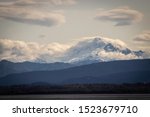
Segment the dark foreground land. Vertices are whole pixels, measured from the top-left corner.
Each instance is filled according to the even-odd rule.
[[[40,85],[38,84],[25,85],[7,86],[1,86],[0,89],[0,99],[19,99],[23,100],[30,99],[48,99],[53,100],[58,99],[63,100],[67,99],[72,100],[72,99],[76,99],[94,100],[113,100],[117,99],[129,100],[127,99],[134,100],[150,100],[150,83],[146,83],[126,84],[81,84],[59,85],[41,84],[40,82]]]
[[[2,100],[150,100],[150,94],[49,94],[45,95],[44,94],[40,95],[1,95],[0,98]]]

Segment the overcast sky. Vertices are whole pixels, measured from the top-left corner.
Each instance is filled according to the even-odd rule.
[[[149,50],[150,40],[150,6],[150,0],[0,0],[0,39],[5,39],[25,41],[29,42],[48,43],[54,42],[65,43],[69,43],[74,41],[82,37],[91,36],[103,36],[112,38],[116,38],[122,40],[126,43],[132,48],[140,48]]]

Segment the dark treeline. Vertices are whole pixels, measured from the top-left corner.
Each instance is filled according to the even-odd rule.
[[[49,84],[43,85],[25,85],[7,86],[0,86],[0,95],[9,95],[26,94],[114,94],[112,93],[119,94],[131,94],[129,93],[137,94],[141,94],[150,93],[150,83],[137,83],[135,84],[79,84],[61,85],[62,86],[54,85],[47,85]]]

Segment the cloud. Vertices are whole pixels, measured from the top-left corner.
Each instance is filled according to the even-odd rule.
[[[20,0],[17,2],[15,3],[19,5],[19,4],[22,5],[20,4],[25,5],[25,4],[28,5],[37,5],[35,4],[40,5],[47,5],[45,4],[50,5],[71,5],[76,3],[76,1],[74,0],[27,0],[29,1],[25,0]]]
[[[103,50],[99,52],[98,55],[100,55],[102,59],[106,61],[109,60],[117,60],[115,59],[120,60],[127,60],[133,59],[137,59],[141,58],[132,53],[128,54],[127,55],[120,52],[107,52]]]
[[[47,36],[44,34],[42,34],[38,36],[40,39],[43,39]]]
[[[138,35],[133,38],[133,44],[139,45],[138,46],[138,48],[143,50],[148,51],[150,52],[150,30],[146,30],[148,31],[143,31],[142,33]]]
[[[50,5],[67,5],[74,4],[75,2],[75,0],[12,0],[10,1],[1,1],[0,4],[0,18],[1,18],[17,22],[29,24],[44,26],[49,27],[62,24],[65,23],[65,18],[64,14],[61,10],[55,11],[49,9]]]
[[[48,27],[61,24],[64,23],[65,23],[65,16],[61,13],[63,12],[49,11],[51,12],[46,11],[32,9],[19,7],[15,7],[11,6],[13,7],[0,6],[0,18],[1,18],[13,21],[18,22],[29,24],[39,25]]]
[[[33,42],[16,41],[5,39],[0,39],[0,60],[2,60],[4,59],[16,62],[29,61],[36,61],[38,58],[38,60],[42,60],[46,62],[53,62],[57,61],[57,60],[61,55],[69,46],[70,45],[66,45],[57,43],[44,44],[40,44]]]
[[[150,29],[149,31],[145,31],[141,34],[140,34],[133,39],[135,41],[141,43],[148,43],[146,42],[150,43]]]
[[[0,2],[0,4],[4,5],[8,5],[21,6],[34,6],[49,5],[56,5],[56,6],[60,5],[58,6],[63,5],[71,5],[76,3],[76,0],[11,0],[13,1]]]
[[[142,20],[143,16],[143,14],[141,12],[131,9],[128,7],[119,7],[121,8],[111,9],[113,10],[100,11],[95,17],[95,19],[105,21],[110,21],[115,23],[115,26],[120,26],[129,25],[140,22]]]

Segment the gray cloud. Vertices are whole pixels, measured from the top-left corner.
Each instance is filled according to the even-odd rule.
[[[55,5],[68,5],[75,4],[75,0],[28,0],[28,3],[27,0],[19,0],[18,4],[20,1],[20,5],[22,2],[24,4],[25,3],[29,5],[29,4],[33,5],[33,4],[37,5],[35,4],[39,4],[43,5],[41,4]]]
[[[137,23],[141,21],[143,17],[143,14],[138,11],[131,9],[128,7],[119,7],[121,8],[111,9],[113,10],[100,11],[95,17],[95,19],[105,21],[110,21],[115,23],[115,26],[119,26],[130,25],[134,23]]]
[[[138,42],[145,43],[149,42],[150,44],[150,31],[145,31],[141,34],[140,34],[133,39],[134,41]]]
[[[76,3],[76,0],[13,0],[9,1],[11,0],[8,0],[0,2],[0,4],[4,5],[8,5],[23,6],[30,6],[37,5],[35,6],[40,5],[71,5]]]
[[[46,10],[45,7],[51,5],[67,5],[74,4],[75,2],[75,0],[11,0],[12,1],[8,0],[4,1],[0,1],[0,18],[1,18],[13,21],[30,24],[45,26],[49,27],[51,26],[58,25],[64,23],[65,23],[65,17],[63,13],[64,12],[58,11]]]
[[[57,25],[61,24],[65,22],[65,17],[62,12],[57,12],[53,11],[49,12],[40,10],[40,9],[38,10],[26,8],[10,6],[11,7],[1,6],[0,9],[0,18],[1,18],[14,21],[23,23],[39,25],[44,26],[50,26]]]

